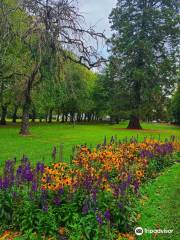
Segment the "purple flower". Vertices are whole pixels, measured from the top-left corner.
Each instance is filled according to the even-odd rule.
[[[34,180],[32,183],[32,189],[35,193],[37,191],[38,187],[37,181]]]
[[[84,180],[84,183],[83,184],[86,189],[90,190],[92,186],[93,182],[93,180],[91,176],[87,175],[86,176]]]
[[[41,200],[43,201],[47,199],[48,195],[48,194],[47,190],[41,190]]]
[[[83,214],[87,215],[85,214],[87,214],[89,209],[88,210],[88,205],[89,204],[85,203],[82,209]]]
[[[148,150],[142,150],[140,153],[140,157],[145,158],[145,157],[149,158],[153,158],[154,156],[154,154]]]
[[[108,222],[109,221],[110,221],[111,216],[110,212],[111,211],[107,209],[105,213],[104,212],[104,216]]]
[[[124,195],[127,188],[127,182],[122,182],[119,188],[119,189],[121,193],[121,195]]]
[[[106,173],[105,171],[104,178],[108,180],[109,179],[109,175],[107,171]]]
[[[64,194],[64,189],[62,188],[61,187],[58,191],[59,194],[62,195]]]
[[[8,172],[12,170],[14,166],[15,162],[14,160],[7,160],[5,164],[5,166],[4,171]]]
[[[136,180],[133,182],[134,188],[135,193],[137,193],[139,188],[139,182]]]
[[[22,173],[22,166],[20,165],[17,170],[16,173],[17,175],[21,175]]]
[[[29,159],[25,156],[23,156],[22,160],[21,158],[21,163],[22,165],[26,165],[29,164]]]
[[[3,174],[5,178],[4,180],[5,182],[5,186],[6,188],[9,186],[13,184],[14,180],[14,172],[15,160],[10,160],[6,161],[4,169]],[[8,183],[8,185],[7,187],[6,183]]]
[[[20,184],[27,181],[30,182],[32,182],[34,178],[34,174],[29,161],[27,158],[23,157],[23,159],[21,161],[22,163],[18,168],[16,172],[16,179],[18,184]]]
[[[93,189],[91,193],[92,193],[92,198],[94,202],[96,202],[97,194],[98,190],[97,189]]]
[[[118,208],[121,209],[123,208],[123,205],[120,201],[118,204]]]
[[[24,174],[24,179],[28,181],[29,182],[31,182],[33,179],[33,174],[31,170],[32,169],[27,168],[24,173],[23,176]]]
[[[128,175],[127,183],[129,187],[129,185],[130,185],[132,177],[131,179],[131,175]]]
[[[44,205],[43,205],[42,209],[44,212],[48,212],[48,205],[46,204]]]
[[[114,197],[118,197],[119,195],[119,186],[116,184],[112,184],[110,185],[113,190],[113,193]]]
[[[46,178],[46,183],[50,183],[51,181],[51,177],[48,175]]]
[[[57,205],[57,206],[61,204],[61,202],[60,198],[56,196],[53,201],[54,204]]]
[[[38,162],[36,166],[36,170],[38,174],[40,171],[41,175],[44,171],[44,164],[39,162]]]
[[[98,212],[98,214],[96,214],[96,219],[99,225],[102,225],[103,223],[103,221],[101,216]]]
[[[10,183],[9,184],[9,180],[6,176],[3,181],[3,188],[6,189],[8,188]]]

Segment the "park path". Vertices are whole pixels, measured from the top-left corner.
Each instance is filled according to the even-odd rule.
[[[152,239],[165,240],[180,240],[180,163],[176,163],[170,168],[165,170],[161,176],[145,185],[141,190],[142,196],[143,196],[138,207],[140,215],[139,225],[143,228],[154,229],[173,229],[173,234],[162,234],[154,235],[145,233],[141,236],[137,237],[137,239],[148,240]]]

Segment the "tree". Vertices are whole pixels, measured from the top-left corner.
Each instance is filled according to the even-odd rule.
[[[171,104],[171,109],[172,115],[176,123],[180,124],[180,84],[176,92],[175,93],[175,94],[172,99]]]
[[[112,37],[110,40],[112,55],[110,59],[111,64],[114,65],[115,70],[113,78],[122,83],[121,85],[122,91],[129,93],[130,106],[129,111],[131,116],[128,128],[141,129],[140,120],[142,107],[147,103],[147,100],[152,98],[153,93],[155,88],[160,88],[161,92],[165,95],[171,94],[177,80],[176,76],[177,64],[177,57],[179,40],[178,19],[178,0],[172,0],[166,1],[164,0],[118,0],[116,7],[112,11],[110,17],[111,27],[114,32]]]
[[[69,114],[70,114],[70,119],[72,123],[76,118],[78,122],[79,121],[81,120],[83,114],[86,114],[89,120],[92,116],[93,104],[92,93],[93,95],[93,87],[96,80],[96,74],[86,68],[85,67],[72,62],[67,62],[64,67],[64,89],[66,97],[64,99],[61,106],[63,114],[63,116]]]
[[[93,110],[96,116],[96,117],[101,118],[108,114],[108,110],[109,96],[109,88],[107,88],[106,81],[106,74],[104,72],[97,74],[97,80],[95,82],[93,89],[93,96],[94,106]]]
[[[30,24],[27,32],[31,36],[35,34],[38,46],[34,48],[31,44],[26,42],[31,53],[31,56],[35,62],[30,75],[27,77],[27,81],[24,93],[24,101],[22,123],[20,132],[23,136],[29,134],[28,124],[29,120],[29,112],[31,101],[31,90],[38,74],[42,66],[46,69],[49,69],[50,73],[53,73],[56,65],[56,57],[59,53],[63,57],[65,62],[68,59],[74,62],[92,67],[99,65],[102,60],[96,53],[95,49],[91,46],[86,46],[85,42],[86,37],[90,37],[97,41],[100,38],[105,36],[101,33],[97,33],[91,28],[87,30],[81,23],[82,19],[81,15],[79,14],[76,1],[64,0],[53,0],[49,1],[39,0],[23,0],[23,9],[27,9],[27,13],[31,18],[31,24]],[[67,49],[75,52],[76,58],[72,57],[67,53]],[[41,79],[45,79],[43,75]]]
[[[1,89],[0,93],[2,112],[3,117],[2,122],[5,121],[5,116],[7,112],[7,106],[9,102],[4,101],[5,97],[4,92],[6,92],[14,85],[9,80],[15,79],[14,76],[17,75],[24,80],[21,82],[22,96],[22,122],[20,132],[21,135],[29,135],[29,116],[32,106],[32,92],[42,80],[50,82],[55,81],[59,78],[60,60],[64,62],[70,60],[74,62],[85,66],[89,68],[97,66],[104,60],[98,55],[96,49],[92,46],[86,43],[89,38],[94,41],[97,42],[99,38],[104,38],[104,34],[95,32],[91,27],[87,29],[85,27],[84,20],[78,10],[77,1],[75,0],[16,0],[2,0],[0,4],[0,28],[0,49],[1,57],[0,62],[1,70],[0,77],[1,83],[0,85]],[[13,54],[9,53],[9,48],[12,52],[13,46],[16,52],[15,56],[18,57],[13,59],[15,64],[14,65],[6,59]],[[69,54],[69,52],[74,52],[74,54]],[[4,73],[9,75],[2,76]],[[11,66],[13,65],[17,66],[14,68]],[[12,49],[8,47],[12,45]]]
[[[2,0],[0,4],[0,94],[1,114],[1,118],[0,123],[3,125],[7,124],[6,123],[6,118],[8,107],[11,101],[11,94],[12,88],[11,88],[14,81],[12,73],[12,66],[14,61],[13,61],[16,57],[16,55],[12,56],[12,50],[14,46],[14,35],[12,34],[11,27],[8,20],[10,14],[11,14],[8,10],[8,5],[7,7],[6,1]]]

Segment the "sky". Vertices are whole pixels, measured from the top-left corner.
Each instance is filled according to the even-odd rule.
[[[109,21],[108,17],[111,12],[113,7],[115,7],[117,0],[78,0],[79,4],[79,9],[81,13],[85,18],[85,20],[87,24],[87,26],[94,26],[95,24],[95,28],[97,32],[104,32],[107,38],[111,36],[111,33]],[[107,56],[107,46],[106,48],[105,46],[101,48],[102,55]]]
[[[80,11],[85,18],[87,24],[92,25],[96,25],[96,28],[97,30],[102,32],[104,29],[106,34],[109,37],[111,33],[110,31],[110,27],[108,17],[111,12],[112,8],[115,7],[117,0],[79,0],[79,7]]]

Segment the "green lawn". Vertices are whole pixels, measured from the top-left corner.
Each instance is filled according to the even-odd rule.
[[[180,164],[177,163],[165,171],[161,176],[149,183],[142,187],[141,192],[143,196],[142,200],[140,202],[139,206],[139,210],[141,217],[139,221],[139,225],[143,228],[152,229],[172,229],[174,233],[170,234],[164,234],[158,235],[155,239],[162,240],[164,239],[173,240],[179,240],[180,238],[180,183]],[[144,234],[137,239],[147,240],[154,239],[152,234]]]
[[[64,160],[68,160],[71,153],[72,146],[78,144],[82,144],[86,143],[95,146],[95,144],[102,143],[105,135],[109,140],[112,135],[116,135],[120,139],[139,135],[139,140],[146,136],[153,136],[157,137],[161,136],[161,138],[170,137],[171,135],[175,135],[180,137],[180,129],[179,127],[161,124],[143,124],[144,131],[129,130],[125,129],[127,125],[127,121],[118,125],[103,124],[89,125],[77,125],[74,127],[68,124],[58,124],[54,123],[50,124],[33,124],[31,127],[31,131],[32,135],[27,137],[23,137],[18,134],[19,130],[19,124],[13,125],[9,123],[7,126],[0,126],[0,165],[2,165],[5,160],[14,158],[16,156],[18,160],[24,154],[28,156],[34,163],[43,159],[47,164],[51,159],[51,153],[53,146],[58,146],[63,143],[64,145]]]

